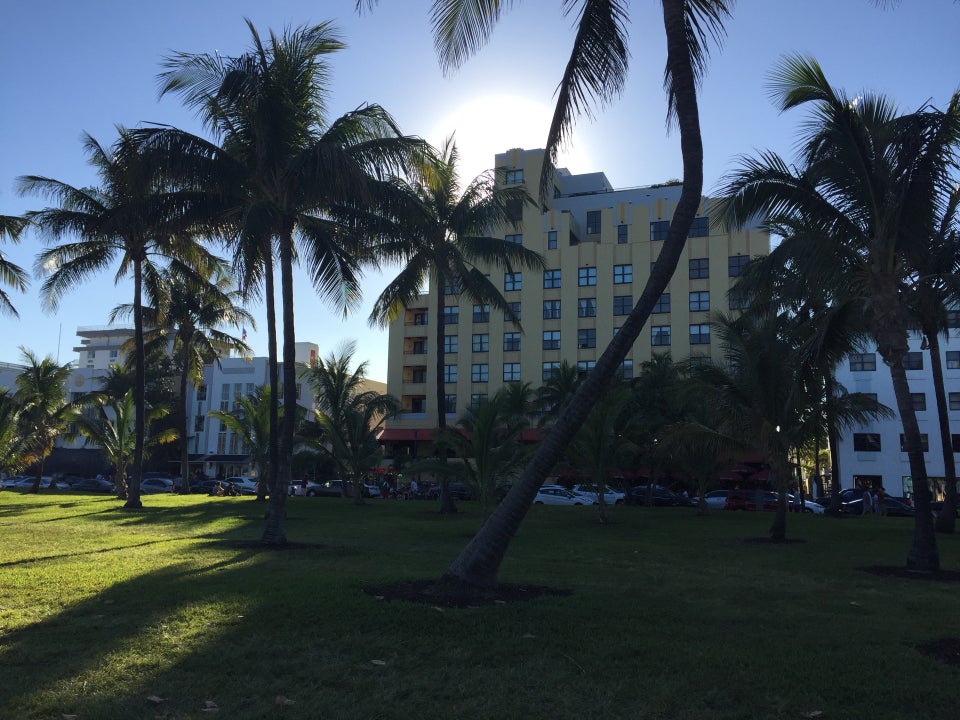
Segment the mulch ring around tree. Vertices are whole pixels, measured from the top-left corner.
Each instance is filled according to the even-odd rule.
[[[943,663],[953,666],[960,666],[960,638],[941,638],[926,643],[915,645],[916,649],[923,654],[935,659]]]
[[[881,576],[902,578],[906,579],[933,582],[952,583],[956,583],[960,582],[960,571],[941,570],[933,573],[913,571],[903,566],[863,566],[855,569],[865,572]]]
[[[439,608],[472,608],[486,605],[501,604],[531,600],[543,597],[564,597],[572,595],[572,590],[542,586],[502,583],[493,588],[475,592],[461,592],[438,586],[436,580],[417,580],[415,581],[402,581],[379,586],[365,587],[363,591],[379,600],[390,601],[395,600],[430,605]]]

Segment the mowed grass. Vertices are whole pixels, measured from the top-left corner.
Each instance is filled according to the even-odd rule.
[[[139,718],[782,718],[955,718],[960,716],[960,671],[917,652],[916,644],[960,634],[957,610],[960,585],[875,576],[857,567],[904,564],[913,522],[894,518],[831,519],[791,515],[787,534],[805,542],[783,545],[745,543],[742,539],[766,534],[768,514],[719,512],[701,519],[688,509],[615,508],[612,525],[599,526],[590,508],[534,507],[507,554],[502,581],[570,588],[572,596],[458,610],[378,600],[361,589],[397,580],[438,577],[481,522],[476,504],[463,503],[458,517],[440,516],[432,503],[371,501],[362,507],[334,499],[291,498],[286,525],[290,540],[318,546],[273,553],[244,545],[259,538],[264,507],[247,498],[147,496],[143,512],[123,512],[113,498],[51,494],[36,496],[0,493],[0,718],[101,720]],[[958,537],[938,537],[945,569],[960,569]]]

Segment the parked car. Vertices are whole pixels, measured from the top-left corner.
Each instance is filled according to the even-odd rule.
[[[110,493],[114,492],[115,488],[113,483],[101,478],[88,478],[77,481],[71,486],[71,490],[82,492],[105,493]]]
[[[669,507],[692,506],[693,502],[688,498],[686,498],[666,488],[659,486],[655,486],[653,490],[653,505],[657,507]],[[645,505],[647,501],[648,485],[639,485],[633,487],[630,492],[631,500],[634,504]]]
[[[225,482],[230,484],[237,488],[241,495],[256,495],[257,491],[258,483],[250,478],[239,476],[234,476],[226,478]]]
[[[145,475],[141,481],[141,493],[145,494],[168,493],[173,492],[174,482],[170,479],[156,476],[152,477],[147,477]]]
[[[707,492],[704,496],[706,505],[708,509],[724,509],[729,490],[722,489]],[[695,505],[699,503],[699,497],[695,497],[691,499]]]
[[[595,504],[595,500],[586,496],[574,493],[559,485],[544,485],[539,490],[534,500],[534,504],[548,505],[559,505],[576,506],[591,505]]]
[[[801,503],[801,499],[798,495],[788,494],[788,509],[793,512],[802,512],[808,514],[823,515],[826,509],[824,506],[816,502],[810,498],[805,498]]]
[[[775,511],[777,507],[777,493],[768,491],[749,489],[738,489],[729,491],[724,509],[731,510],[755,511],[758,509],[765,511]]]
[[[593,500],[595,502],[599,502],[599,496],[597,485],[589,482],[582,484],[573,485],[572,491],[583,496]],[[611,505],[623,504],[625,496],[624,493],[616,490],[605,484],[604,487],[603,498],[606,504]]]
[[[453,499],[458,501],[463,500],[473,500],[475,497],[473,490],[470,486],[462,482],[452,481],[449,485],[449,489]],[[438,484],[430,488],[428,495],[429,499],[439,499],[442,487]]]
[[[19,475],[13,476],[7,478],[2,481],[2,489],[14,489],[32,486],[34,479],[23,475]]]
[[[916,512],[914,507],[907,504],[898,498],[887,496],[884,501],[887,516],[896,517],[914,517]],[[846,514],[859,515],[863,515],[863,500],[862,495],[858,499],[843,503],[841,507],[841,512]]]

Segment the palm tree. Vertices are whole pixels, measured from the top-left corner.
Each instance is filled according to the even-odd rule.
[[[11,393],[7,388],[0,388],[0,464],[0,469],[7,471],[19,470],[23,464],[22,459],[23,449],[21,440],[20,407]]]
[[[16,389],[14,400],[19,408],[19,428],[24,464],[36,466],[36,473],[31,492],[39,492],[43,471],[43,463],[52,451],[57,437],[64,433],[71,422],[77,419],[78,407],[68,401],[66,387],[73,369],[72,363],[59,364],[51,357],[39,358],[28,349],[20,347],[26,368],[15,379]]]
[[[161,94],[175,92],[197,111],[222,144],[219,153],[206,142],[179,132],[156,135],[155,142],[188,155],[196,149],[204,160],[228,155],[230,160],[218,165],[221,180],[226,167],[237,171],[227,185],[237,191],[234,235],[243,240],[243,248],[257,248],[246,256],[248,261],[265,262],[275,251],[280,263],[283,341],[283,405],[296,406],[296,376],[293,289],[293,266],[295,258],[306,264],[316,290],[325,298],[347,310],[359,299],[358,278],[360,265],[367,255],[360,238],[342,218],[370,205],[374,177],[400,169],[411,153],[421,151],[422,142],[402,136],[391,116],[377,105],[365,105],[329,123],[326,112],[328,89],[324,83],[329,68],[324,57],[344,47],[330,23],[287,30],[282,36],[271,34],[266,44],[248,20],[253,47],[240,57],[179,53],[167,57],[161,79]],[[263,540],[267,544],[284,544],[283,519],[293,446],[295,412],[284,415],[272,472],[274,476]],[[275,330],[271,350],[271,367],[276,367]],[[274,320],[268,311],[268,336]]]
[[[540,485],[613,378],[673,274],[701,199],[703,184],[703,152],[696,89],[706,67],[708,37],[720,38],[731,3],[727,0],[662,0],[667,49],[665,83],[668,99],[668,119],[679,127],[683,169],[683,186],[660,254],[637,304],[581,386],[571,403],[540,445],[509,494],[436,584],[435,591],[473,596],[494,586],[502,560]],[[554,159],[560,142],[566,138],[578,113],[589,112],[591,98],[604,102],[618,95],[624,86],[628,62],[626,35],[627,9],[624,0],[586,2],[578,18],[573,50],[558,88],[558,101],[546,146],[548,156]],[[434,0],[433,10],[435,41],[445,68],[457,67],[486,41],[505,6],[499,0],[465,3],[455,0]],[[550,172],[549,166],[541,180],[541,196]]]
[[[25,270],[8,260],[0,252],[0,284],[10,287],[22,292],[27,288],[27,274]],[[7,239],[13,242],[18,242],[22,233],[28,222],[24,217],[0,215],[0,239]],[[0,309],[18,318],[18,314],[5,290],[0,289]]]
[[[560,365],[552,371],[537,391],[537,395],[540,414],[540,425],[542,426],[558,418],[574,395],[583,375],[576,365],[571,363],[564,359],[560,361]]]
[[[107,463],[115,469],[115,487],[119,497],[126,498],[128,493],[126,478],[131,459],[135,454],[137,442],[136,433],[136,413],[131,390],[118,399],[101,395],[92,397],[92,415],[80,414],[75,420],[77,432],[99,447]],[[144,448],[172,442],[177,438],[177,432],[170,427],[164,431],[144,437]],[[149,423],[166,415],[169,411],[162,407],[148,407],[145,420]]]
[[[175,193],[169,193],[158,183],[154,165],[131,134],[120,127],[118,141],[107,150],[89,135],[84,135],[84,147],[102,185],[96,188],[77,188],[61,181],[39,176],[26,176],[19,179],[20,194],[37,193],[57,201],[57,206],[27,213],[26,217],[48,238],[76,237],[76,240],[41,250],[36,259],[36,272],[47,275],[40,292],[50,310],[55,310],[65,294],[77,284],[119,260],[116,281],[132,273],[133,279],[134,354],[136,382],[134,393],[137,443],[134,454],[132,480],[125,508],[141,508],[140,481],[142,470],[145,407],[145,359],[142,296],[145,279],[158,272],[155,256],[175,257],[185,260],[196,259],[199,251],[189,234],[179,232],[181,201]]]
[[[145,288],[149,302],[144,308],[144,318],[150,330],[145,333],[145,344],[171,350],[179,372],[178,410],[176,414],[180,439],[181,492],[189,493],[189,465],[187,389],[191,381],[196,389],[202,383],[205,365],[219,362],[222,354],[234,351],[249,357],[252,352],[243,339],[219,329],[225,325],[239,329],[248,324],[255,328],[253,317],[240,306],[241,298],[223,267],[217,265],[201,273],[174,261],[168,268],[149,278]],[[129,314],[133,309],[128,305],[121,305],[111,313],[110,322]]]
[[[730,176],[723,191],[727,219],[736,227],[757,215],[808,227],[796,242],[787,237],[781,247],[803,271],[828,288],[843,288],[844,295],[862,314],[884,363],[889,367],[908,452],[916,505],[915,531],[906,567],[923,573],[939,570],[939,558],[930,507],[930,493],[918,424],[903,363],[908,347],[909,314],[907,284],[915,268],[910,264],[914,246],[928,242],[950,196],[950,177],[960,136],[960,94],[955,94],[944,112],[928,106],[901,116],[886,98],[869,94],[853,99],[831,86],[814,59],[788,57],[775,71],[771,92],[782,111],[800,106],[812,107],[813,117],[804,129],[800,167],[793,168],[772,152],[741,160],[741,167]]]
[[[257,500],[265,499],[267,491],[267,479],[271,477],[270,468],[270,412],[273,405],[270,401],[270,387],[257,386],[252,396],[241,396],[236,398],[234,410],[228,411],[211,410],[207,416],[222,423],[225,429],[240,437],[244,451],[248,453],[257,473],[258,483]]]
[[[445,321],[443,299],[448,289],[478,305],[487,305],[512,316],[509,304],[482,268],[496,267],[512,273],[514,268],[543,268],[542,256],[522,246],[491,236],[492,229],[511,223],[509,209],[518,202],[531,201],[525,190],[518,186],[498,186],[490,172],[476,178],[461,192],[457,171],[458,151],[452,137],[447,139],[437,158],[430,158],[415,168],[409,179],[394,179],[397,195],[393,200],[397,224],[382,231],[391,238],[378,247],[378,254],[403,262],[403,268],[379,296],[370,315],[370,323],[386,326],[419,297],[426,283],[437,289],[438,305],[435,317],[435,408],[438,434],[442,434],[446,425],[444,366]],[[441,478],[441,512],[456,512],[446,478]],[[519,328],[519,318],[512,319]]]
[[[380,452],[377,435],[385,419],[399,411],[399,405],[392,396],[365,389],[367,362],[363,362],[351,369],[356,349],[356,343],[347,343],[337,352],[306,367],[300,376],[314,388],[316,406],[314,417],[321,431],[319,440],[310,443],[314,449],[335,459],[347,474],[343,487],[352,481],[355,502],[362,504],[362,484],[365,473],[379,462]]]

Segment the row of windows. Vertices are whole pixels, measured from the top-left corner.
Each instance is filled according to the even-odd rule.
[[[853,433],[853,440],[854,452],[878,452],[882,451],[882,441],[880,433]],[[960,434],[951,434],[951,441],[952,449],[954,453],[960,453]],[[921,434],[921,444],[923,453],[929,452],[929,436],[926,434]],[[900,452],[907,452],[905,435],[900,433],[899,438]]]
[[[867,371],[877,371],[877,358],[876,353],[869,353],[859,353],[851,354],[849,358],[849,367],[852,372]],[[903,364],[905,370],[924,370],[923,351],[911,351],[904,355]],[[960,369],[960,351],[946,351],[946,369]]]
[[[602,226],[602,211],[586,211],[586,235],[592,235],[601,234]],[[670,224],[669,219],[650,222],[650,241],[661,241],[666,240]],[[694,218],[687,237],[709,237],[709,218],[704,216]],[[626,243],[627,224],[618,224],[618,243]]]
[[[476,363],[471,365],[471,373],[470,378],[472,383],[489,383],[490,367],[488,363]],[[521,364],[517,362],[507,362],[502,365],[502,378],[504,382],[516,382],[521,380]],[[542,362],[543,372],[543,380],[547,380],[559,371],[560,365],[559,361]],[[456,383],[458,379],[458,365],[445,365],[443,375],[445,383]],[[627,359],[621,363],[620,368],[624,378],[630,379],[633,375],[633,360]],[[595,365],[595,361],[580,361],[576,364],[581,373],[589,372]],[[415,378],[421,378],[425,381],[425,370],[419,369],[413,373]]]

